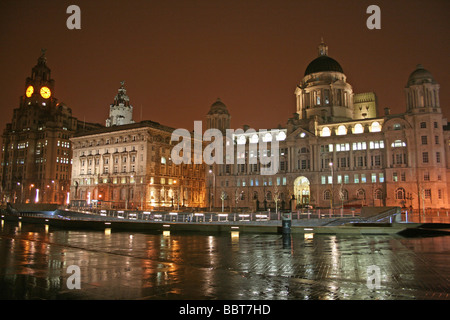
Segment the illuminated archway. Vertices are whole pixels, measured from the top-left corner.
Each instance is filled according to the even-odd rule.
[[[295,179],[294,184],[294,194],[297,201],[297,205],[302,205],[300,206],[308,205],[310,202],[310,184],[309,179],[304,176],[300,176]]]

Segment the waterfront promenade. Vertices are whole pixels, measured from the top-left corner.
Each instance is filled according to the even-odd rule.
[[[338,210],[334,212],[327,210],[287,212],[281,213],[260,212],[252,213],[182,212],[107,210],[66,210],[40,211],[24,210],[18,211],[11,207],[2,214],[2,219],[29,223],[42,224],[55,227],[77,229],[145,231],[171,232],[182,231],[225,232],[266,233],[315,233],[336,234],[340,233],[349,234],[395,234],[414,231],[424,233],[424,225],[428,233],[437,233],[436,229],[443,233],[450,232],[448,225],[434,225],[426,222],[424,217],[410,215],[397,207],[387,208],[375,208],[357,215],[354,210],[348,211]],[[416,223],[411,221],[414,217],[418,218]],[[446,219],[441,219],[440,223],[445,223]]]

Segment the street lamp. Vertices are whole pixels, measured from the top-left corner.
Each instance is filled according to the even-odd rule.
[[[331,187],[330,203],[330,207],[331,213],[333,209],[333,205],[334,189],[334,175],[333,164],[331,161],[329,164],[330,167],[332,180],[331,183],[332,186]]]
[[[214,202],[215,200],[216,189],[215,184],[215,173],[210,168],[209,173],[213,175],[213,194],[212,197]],[[212,201],[210,200],[210,211],[212,211],[211,205],[212,207]],[[211,200],[211,192],[210,194],[210,198]]]

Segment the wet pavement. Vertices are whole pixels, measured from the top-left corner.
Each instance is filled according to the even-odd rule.
[[[118,232],[83,231],[48,229],[44,226],[3,222],[0,232],[0,299],[162,299],[289,300],[293,299],[306,300],[336,299],[343,300],[393,299],[408,300],[419,299],[450,300],[450,237],[404,238],[397,236],[324,235],[294,234],[286,237],[275,234],[206,234],[200,233],[169,234]],[[76,282],[72,273],[67,273],[69,266],[79,266],[80,289],[70,289],[70,284]],[[375,267],[380,273],[371,273]]]

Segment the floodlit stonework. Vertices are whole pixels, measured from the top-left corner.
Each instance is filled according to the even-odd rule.
[[[251,158],[258,156],[249,152],[249,144],[263,138],[255,134],[234,134],[234,144],[246,144],[245,153],[235,155],[234,164],[212,165],[206,170],[208,199],[210,206],[218,208],[223,204],[227,208],[261,210],[280,208],[286,209],[310,206],[322,208],[331,208],[370,206],[391,206],[412,207],[416,209],[449,207],[448,183],[449,163],[449,134],[447,120],[443,117],[439,100],[439,85],[428,70],[419,64],[410,75],[405,85],[406,104],[405,113],[393,114],[387,108],[381,116],[377,111],[377,101],[375,93],[354,93],[340,64],[329,56],[326,44],[322,42],[319,47],[319,56],[308,65],[303,78],[294,91],[296,98],[296,113],[283,128],[276,130],[285,134],[272,137],[279,142],[280,171],[272,176],[260,175],[261,163],[250,164]],[[208,114],[208,129],[218,123],[222,131],[229,128],[229,113],[224,105],[219,110],[215,102]],[[238,159],[245,159],[244,163],[237,164]],[[217,122],[225,116],[226,121]],[[218,120],[213,122],[214,114]]]
[[[151,121],[143,121],[134,123],[128,109],[125,116],[119,118],[126,119],[126,123],[110,122],[111,125],[97,130],[78,134],[71,139],[73,146],[73,158],[71,188],[71,205],[76,206],[83,206],[97,207],[105,209],[131,209],[150,210],[163,208],[176,210],[188,207],[205,207],[204,193],[204,164],[183,164],[175,165],[171,158],[171,150],[173,146],[171,139],[173,128]],[[124,93],[123,82],[118,94]],[[129,104],[128,95],[126,102]]]

